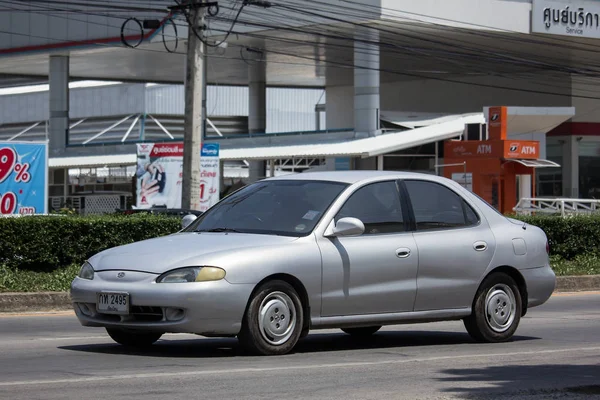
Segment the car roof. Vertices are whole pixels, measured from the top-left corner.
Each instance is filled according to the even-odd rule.
[[[266,180],[316,180],[340,182],[351,184],[367,180],[388,179],[396,179],[425,178],[436,180],[437,176],[430,174],[412,172],[398,171],[357,170],[349,170],[347,171],[318,171],[278,176],[279,177],[269,178]]]

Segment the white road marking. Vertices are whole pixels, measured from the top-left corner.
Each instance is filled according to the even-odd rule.
[[[0,387],[37,385],[64,384],[139,379],[149,379],[171,377],[182,377],[212,375],[228,375],[240,373],[250,373],[303,370],[375,366],[383,365],[404,364],[419,362],[427,362],[454,359],[501,357],[550,354],[574,352],[583,352],[600,351],[600,346],[596,347],[587,347],[521,352],[486,354],[456,355],[421,358],[385,360],[381,361],[364,362],[331,363],[325,364],[252,368],[222,369],[214,370],[153,373],[83,377],[48,380],[37,380],[6,382],[0,382]]]

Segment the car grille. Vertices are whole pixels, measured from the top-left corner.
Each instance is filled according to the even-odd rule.
[[[83,314],[92,319],[101,322],[167,322],[165,315],[165,308],[158,306],[145,306],[131,305],[130,312],[128,315],[120,315],[100,313],[96,311],[96,304],[92,303],[78,303],[79,308]]]
[[[133,316],[136,321],[155,322],[163,320],[163,315],[164,315],[162,307],[148,306],[131,306],[130,314]]]

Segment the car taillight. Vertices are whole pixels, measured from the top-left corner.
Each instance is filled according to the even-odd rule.
[[[549,243],[547,240],[546,245],[546,251],[548,255],[550,251]]]

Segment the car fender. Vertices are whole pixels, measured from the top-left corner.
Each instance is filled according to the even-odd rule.
[[[312,310],[320,310],[321,292],[322,258],[314,236],[310,235],[284,245],[253,248],[247,248],[221,253],[214,253],[207,257],[203,257],[203,263],[225,269],[226,273],[225,279],[232,284],[251,284],[256,285],[270,276],[284,274],[294,277],[303,285],[307,293],[310,306]]]

